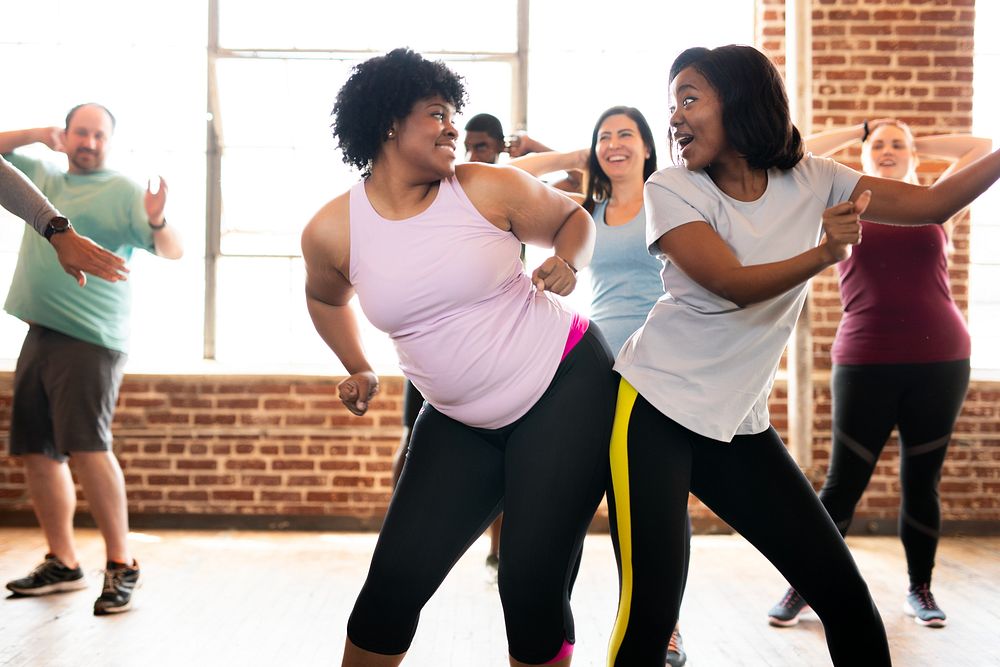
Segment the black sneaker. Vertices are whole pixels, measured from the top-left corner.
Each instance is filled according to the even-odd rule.
[[[498,570],[499,562],[499,558],[497,554],[490,553],[486,558],[486,565],[494,570]]]
[[[768,613],[768,621],[770,625],[780,627],[788,627],[796,625],[799,621],[799,614],[810,611],[808,604],[793,588],[789,588],[782,600],[773,607]]]
[[[140,571],[136,560],[131,567],[120,563],[108,561],[106,570],[104,574],[104,584],[101,596],[94,602],[94,615],[105,615],[128,611],[131,607],[132,595],[139,582]]]
[[[908,615],[914,617],[915,622],[924,626],[937,628],[944,627],[947,623],[946,615],[938,606],[928,584],[924,583],[916,586],[911,586],[902,610]]]
[[[7,588],[18,595],[27,596],[38,596],[60,592],[78,590],[88,587],[82,570],[79,566],[75,568],[68,568],[57,558],[52,554],[46,554],[44,562],[39,565],[26,577],[10,581],[6,584]]]
[[[666,661],[666,665],[670,667],[683,667],[686,663],[686,653],[684,649],[681,635],[679,631],[679,626],[676,626],[672,634],[668,645],[668,649]]]

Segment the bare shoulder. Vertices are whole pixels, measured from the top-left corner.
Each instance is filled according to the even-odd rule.
[[[536,180],[531,176],[520,169],[506,165],[499,165],[471,162],[462,164],[456,166],[456,175],[461,185],[467,192],[471,189],[477,190],[486,189],[491,191]]]
[[[476,208],[484,217],[499,228],[506,231],[510,229],[509,215],[511,206],[530,196],[533,186],[543,187],[536,179],[520,169],[504,165],[495,165],[480,163],[468,163],[456,166],[456,176],[463,190]]]
[[[333,268],[345,275],[349,265],[350,243],[350,199],[349,191],[336,197],[319,209],[303,230],[301,241],[303,254],[307,265],[323,264],[327,268]]]

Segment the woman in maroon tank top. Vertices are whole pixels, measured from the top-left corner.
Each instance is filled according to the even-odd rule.
[[[862,222],[862,242],[838,268],[843,314],[832,349],[833,441],[830,468],[819,497],[843,535],[846,531],[892,429],[898,429],[902,499],[898,528],[907,559],[909,587],[902,611],[926,627],[944,627],[947,618],[929,589],[941,523],[938,483],[948,444],[968,386],[971,340],[962,314],[951,297],[948,270],[948,225],[901,227]],[[939,135],[915,139],[906,123],[885,119],[815,135],[807,140],[809,150],[827,157],[861,139],[864,173],[917,184],[918,153],[952,163],[936,180],[941,180],[990,152],[991,140],[965,135]],[[807,603],[791,588],[769,614],[769,622],[776,626],[795,625]]]

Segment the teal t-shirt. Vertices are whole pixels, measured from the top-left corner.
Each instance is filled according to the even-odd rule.
[[[81,340],[126,353],[128,349],[131,290],[128,281],[110,282],[92,277],[83,289],[63,270],[51,245],[43,236],[27,232],[23,238],[14,275],[4,308],[10,314],[23,320],[36,323]],[[138,184],[113,171],[103,170],[87,174],[70,174],[52,165],[16,154],[4,156],[30,179],[62,214],[70,219],[77,232],[128,260],[136,247],[154,252],[153,238],[143,201],[144,191]]]

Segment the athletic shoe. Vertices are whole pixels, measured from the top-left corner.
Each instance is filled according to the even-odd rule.
[[[79,566],[75,568],[68,568],[56,557],[52,554],[46,554],[44,562],[39,565],[26,577],[10,581],[6,584],[7,588],[18,595],[27,596],[38,596],[60,592],[78,590],[88,587],[82,570]]]
[[[668,649],[666,663],[669,667],[681,667],[686,664],[686,653],[684,649],[681,635],[679,631],[679,626],[675,626],[668,645]]]
[[[490,553],[486,558],[486,565],[492,569],[497,570],[499,565],[499,558],[497,554]]]
[[[94,615],[105,615],[128,611],[131,607],[132,595],[139,582],[140,572],[137,561],[133,561],[133,565],[129,566],[119,563],[108,561],[106,570],[104,574],[104,584],[101,596],[94,602]]]
[[[768,621],[770,625],[780,627],[788,627],[796,625],[799,621],[800,614],[811,610],[805,600],[799,595],[795,589],[789,588],[782,600],[773,607],[768,613]]]
[[[938,606],[931,591],[928,583],[910,587],[906,600],[903,606],[903,611],[908,615],[914,617],[915,622],[924,626],[938,628],[943,627],[947,624],[946,615]]]

